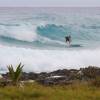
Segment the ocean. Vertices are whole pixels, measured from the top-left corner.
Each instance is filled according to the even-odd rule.
[[[83,67],[88,67],[89,65],[96,66],[100,67],[100,8],[84,8],[64,7],[66,8],[60,7],[39,7],[27,8],[9,8],[5,7],[7,8],[0,8],[0,70],[3,71],[7,71],[7,65],[11,64],[15,66],[19,63],[21,62],[25,65],[24,66],[23,70],[27,72],[46,72],[55,70],[60,69],[71,69]],[[71,35],[72,40],[71,45],[72,46],[68,46],[65,40],[65,36]]]

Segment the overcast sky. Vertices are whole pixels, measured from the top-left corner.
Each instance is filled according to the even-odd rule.
[[[37,7],[44,6],[48,6],[46,7],[51,6],[96,6],[94,7],[99,6],[100,6],[100,0],[0,0],[0,6],[25,6],[29,7],[32,6],[32,7],[36,6],[34,7],[39,6]]]

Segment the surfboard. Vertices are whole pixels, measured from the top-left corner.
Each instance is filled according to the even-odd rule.
[[[82,45],[78,44],[72,44],[68,47],[82,47]]]

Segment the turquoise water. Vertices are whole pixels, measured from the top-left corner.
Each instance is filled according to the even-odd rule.
[[[24,70],[27,71],[50,71],[55,70],[61,68],[78,68],[83,66],[94,65],[100,66],[99,62],[100,54],[99,50],[100,46],[100,8],[0,8],[0,56],[1,56],[0,60],[1,68],[3,67],[5,70],[7,64],[14,64],[14,65],[21,61],[21,62],[25,64],[26,66]],[[70,47],[66,44],[65,40],[65,36],[68,36],[66,35],[71,35],[72,39],[71,45]]]

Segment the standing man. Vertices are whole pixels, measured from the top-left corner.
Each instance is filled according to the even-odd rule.
[[[65,37],[66,43],[68,43],[70,47],[71,40],[71,36],[70,35]]]

